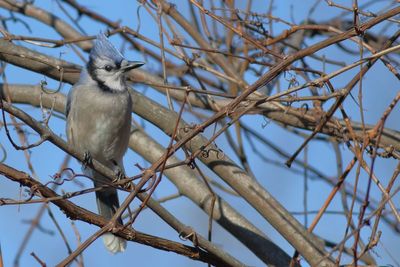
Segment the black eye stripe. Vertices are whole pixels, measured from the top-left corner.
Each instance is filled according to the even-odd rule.
[[[104,69],[109,72],[110,71],[113,69],[120,69],[121,67],[121,65],[122,61],[115,63],[115,65],[112,65],[108,64],[104,66]]]

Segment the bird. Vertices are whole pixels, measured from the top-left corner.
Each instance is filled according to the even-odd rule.
[[[120,174],[124,174],[123,157],[127,149],[131,127],[132,101],[126,79],[126,75],[130,70],[141,67],[144,63],[140,61],[128,61],[124,57],[107,38],[104,33],[99,33],[96,38],[94,45],[90,51],[88,63],[81,73],[78,81],[71,89],[68,94],[66,109],[66,131],[68,143],[86,156],[88,160],[93,158]],[[99,214],[109,220],[112,218],[119,206],[117,188],[109,187],[96,192],[96,201]],[[126,250],[126,240],[111,233],[105,233],[102,237],[105,248],[113,254]],[[102,186],[106,183],[110,183],[109,179],[89,167],[85,162],[82,167],[85,175],[92,178],[95,187]],[[123,224],[120,218],[118,223]]]

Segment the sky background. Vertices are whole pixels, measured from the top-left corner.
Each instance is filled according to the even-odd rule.
[[[304,184],[302,175],[294,174],[283,165],[286,159],[278,156],[269,149],[255,142],[267,158],[282,162],[281,166],[264,163],[252,151],[247,140],[245,146],[253,172],[262,185],[290,211],[303,211],[303,188]],[[101,238],[84,251],[83,255],[86,266],[187,266],[203,266],[205,265],[173,253],[156,250],[150,247],[130,242],[125,253],[112,255],[105,250]],[[19,247],[29,227],[29,220],[35,217],[41,205],[0,206],[0,242],[5,266],[12,266],[16,251]],[[375,124],[398,91],[398,81],[388,74],[382,63],[378,62],[376,68],[363,79],[364,111],[366,123]],[[120,20],[122,25],[126,25],[158,42],[158,30],[153,20],[143,8],[138,9],[138,3],[134,1],[113,0],[115,1],[84,1],[87,7],[115,21]],[[36,229],[20,260],[20,266],[34,266],[38,263],[29,255],[32,251],[50,266],[54,265],[67,257],[67,249],[46,212],[40,223],[43,228],[55,232],[52,236]],[[246,116],[243,120],[244,124],[252,127],[289,153],[293,153],[301,144],[303,140],[260,116]],[[47,182],[56,173],[65,156],[64,152],[47,142],[31,150],[32,163],[41,182]],[[208,216],[188,199],[182,198],[162,204],[184,223],[191,226],[206,237]],[[224,198],[289,254],[293,254],[293,248],[252,208],[244,201],[238,198],[224,193],[216,189]],[[218,245],[248,265],[256,266],[264,265],[249,250],[218,225],[214,224],[213,241]],[[398,236],[385,223],[381,223],[381,243],[373,252],[380,265],[396,265],[389,253],[399,262],[400,258],[400,242]],[[308,161],[333,178],[336,174],[336,163],[332,145],[314,140],[308,148]],[[150,234],[182,242],[178,237],[177,233],[149,210],[144,210],[135,224],[135,229]],[[332,241],[342,240],[346,223],[343,216],[327,214],[323,216],[314,232]],[[294,1],[286,1],[287,5],[275,4],[274,16],[300,23],[315,1]],[[49,88],[57,88],[58,82],[46,77],[9,65],[6,71],[8,83],[39,84],[41,80],[46,80]],[[36,21],[17,14],[16,16],[26,21],[34,32],[30,33],[22,24],[10,24],[9,31],[14,34],[59,39],[59,35],[52,29]],[[308,192],[308,200],[309,210],[318,210],[332,187],[317,179],[311,177]],[[7,152],[5,163],[29,173],[27,165],[22,151],[15,151],[6,138],[4,129],[0,129],[0,142]],[[67,47],[52,49],[46,49],[25,43],[18,44],[82,65],[84,63]],[[71,246],[76,249],[76,240],[72,224],[56,206],[50,204],[50,208],[67,237]],[[0,196],[16,199],[27,196],[27,192],[15,183],[0,177]],[[377,160],[375,170],[382,182],[386,185],[397,163],[393,160]],[[132,151],[128,151],[124,159],[127,175],[140,173],[134,164],[138,163],[144,167],[149,166],[141,157]],[[145,127],[146,131],[165,147],[170,139],[151,124],[134,115],[134,119]],[[335,47],[330,47],[317,53],[348,63],[356,61],[358,56],[350,57]],[[322,2],[312,17],[315,21],[326,21],[339,13]],[[86,194],[73,199],[73,202],[97,213],[94,194]],[[83,16],[80,23],[88,35],[94,35],[107,29]],[[154,194],[156,198],[170,195],[177,192],[173,184],[164,178]],[[41,0],[34,3],[69,22],[68,18],[61,12],[55,1]],[[166,97],[152,89],[136,84],[134,88],[166,106]],[[99,228],[78,221],[74,221],[83,241],[91,235]],[[53,117],[50,122],[51,129],[65,139],[65,120]],[[385,126],[398,131],[399,108],[395,107]],[[338,79],[332,80],[336,88],[342,88],[357,71],[357,69],[344,74]],[[347,100],[344,105],[356,122],[360,120],[357,103]],[[125,49],[124,53],[127,59],[147,61],[136,51]],[[254,9],[260,13],[267,12],[268,1],[253,1]],[[41,119],[41,114],[37,108],[25,105],[19,105],[22,109],[37,118]],[[217,139],[217,144],[226,154],[233,155],[224,137]],[[334,211],[342,211],[340,198],[336,197],[328,210]],[[148,61],[144,68],[150,72],[159,70],[160,64]],[[343,155],[343,161],[346,165],[352,156],[344,145],[340,145]],[[179,12],[187,14],[187,1],[176,1]],[[61,188],[67,192],[78,190],[74,183],[65,183]],[[111,40],[117,48],[121,48],[121,39],[115,35]],[[72,158],[69,165],[79,172],[80,164]],[[375,199],[380,199],[380,192],[373,186],[371,194]],[[360,184],[361,188],[365,188],[367,176],[363,172]],[[90,180],[80,179],[86,188],[92,186]],[[69,90],[71,85],[65,84],[61,91],[66,94]],[[10,16],[7,11],[0,9],[0,16],[5,17]],[[258,78],[250,75],[246,80],[250,84]],[[354,183],[354,170],[349,176],[348,183]],[[203,135],[212,137],[212,129],[207,129]],[[276,35],[284,28],[281,24],[275,28]],[[188,123],[196,120],[190,116],[184,116]],[[334,71],[337,67],[328,66],[326,72]],[[304,216],[295,216],[300,222],[304,222]],[[315,68],[321,68],[321,63],[314,61]],[[30,141],[34,142],[38,136],[32,135]],[[318,42],[322,38],[314,38],[311,42]],[[282,88],[288,86],[282,78]],[[138,11],[141,19],[140,28],[138,22]],[[307,222],[310,223],[314,215],[310,215]],[[127,195],[120,192],[120,199]],[[400,203],[398,196],[393,203]],[[210,171],[206,174],[215,177]],[[232,157],[238,163],[238,158]]]

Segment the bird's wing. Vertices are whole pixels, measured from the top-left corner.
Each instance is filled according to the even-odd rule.
[[[74,90],[74,87],[72,87],[69,92],[67,96],[67,101],[65,111],[65,116],[68,117],[70,111],[72,99],[72,95]]]

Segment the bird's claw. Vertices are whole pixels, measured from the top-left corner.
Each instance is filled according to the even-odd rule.
[[[88,166],[89,166],[93,164],[92,157],[89,151],[85,151],[84,153],[84,157],[82,163],[85,170]]]
[[[121,180],[125,178],[125,175],[122,169],[118,166],[116,167],[114,172],[116,177],[112,182],[115,183],[120,181]]]

